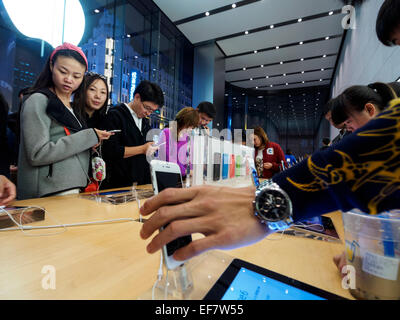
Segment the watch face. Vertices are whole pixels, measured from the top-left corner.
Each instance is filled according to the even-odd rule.
[[[281,190],[267,189],[261,192],[257,197],[256,204],[256,210],[263,220],[273,222],[280,221],[289,217],[291,210],[291,204],[289,200]]]

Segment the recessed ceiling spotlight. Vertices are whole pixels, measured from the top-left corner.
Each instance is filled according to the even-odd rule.
[[[246,35],[249,33],[246,29],[245,34]]]
[[[283,63],[281,60],[280,64],[282,65]]]
[[[302,41],[298,43],[301,45],[303,45],[303,41]]]
[[[209,11],[205,12],[205,16],[209,16],[211,14],[208,12]]]
[[[274,25],[270,25],[270,29],[273,29],[274,27]]]
[[[270,76],[266,76],[266,79],[270,78],[268,77]]]
[[[283,75],[284,76],[286,76],[285,72]]]
[[[255,55],[258,51],[256,50],[254,50]]]
[[[232,5],[232,8],[236,8],[236,4],[234,2]]]
[[[301,58],[300,61],[304,61],[304,58]]]
[[[335,12],[331,11],[329,13],[330,16],[334,14],[333,13]]]
[[[252,79],[254,78],[250,78],[250,81],[254,80]]]
[[[246,71],[246,68],[244,66],[243,71]]]
[[[302,81],[303,85],[305,82],[306,81]]]
[[[322,68],[321,71],[322,71],[326,70]]]
[[[324,53],[323,58],[326,58],[328,56],[325,54]]]
[[[263,65],[259,66],[262,68],[265,66]]]
[[[326,39],[324,40],[329,40],[331,38],[328,36],[324,38]]]
[[[288,86],[288,83],[286,83],[286,86]]]
[[[302,22],[302,18],[300,18],[299,17],[298,22]]]
[[[321,82],[324,80],[322,79],[318,80]]]
[[[303,74],[306,72],[304,71],[300,72]]]
[[[271,87],[273,87],[272,83],[270,86]]]
[[[132,36],[129,34],[127,34],[127,37],[130,38]]]
[[[276,49],[279,49],[279,46],[276,46]]]
[[[101,11],[98,9],[94,9],[94,13],[99,13]]]

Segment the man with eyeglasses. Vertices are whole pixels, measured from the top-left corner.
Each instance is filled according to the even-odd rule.
[[[130,186],[135,182],[139,184],[147,184],[151,183],[149,165],[145,155],[157,151],[152,142],[146,142],[146,137],[147,133],[151,128],[147,117],[164,105],[164,96],[162,90],[157,84],[147,81],[142,81],[135,90],[133,100],[128,103],[122,103],[114,107],[110,108],[105,119],[103,127],[107,130],[122,130],[118,132],[103,145],[103,155],[106,162],[106,180],[101,184],[101,189],[116,188]]]

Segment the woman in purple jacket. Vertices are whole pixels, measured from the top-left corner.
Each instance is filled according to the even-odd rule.
[[[183,179],[185,177],[188,163],[187,155],[188,147],[187,145],[189,136],[192,129],[198,126],[199,118],[198,111],[189,106],[180,110],[177,114],[175,120],[169,128],[165,128],[161,133],[159,143],[160,146],[159,151],[159,159],[164,161],[177,163],[179,165]]]

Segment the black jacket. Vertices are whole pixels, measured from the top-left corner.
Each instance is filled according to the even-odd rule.
[[[102,126],[105,130],[109,130],[118,129],[123,131],[114,135],[109,139],[105,141],[102,148],[103,157],[106,162],[106,178],[101,185],[101,189],[117,188],[131,186],[136,181],[139,185],[151,183],[149,163],[147,161],[146,156],[142,154],[124,159],[125,147],[133,147],[140,146],[146,143],[146,138],[147,132],[151,129],[147,119],[142,119],[142,131],[139,131],[130,112],[124,104],[120,104],[114,107],[111,107],[103,121]]]
[[[7,135],[7,125],[8,109],[8,105],[6,101],[0,93],[0,150],[1,154],[0,159],[0,175],[4,175],[8,177],[10,176],[10,170],[9,172],[10,162],[9,151]]]

